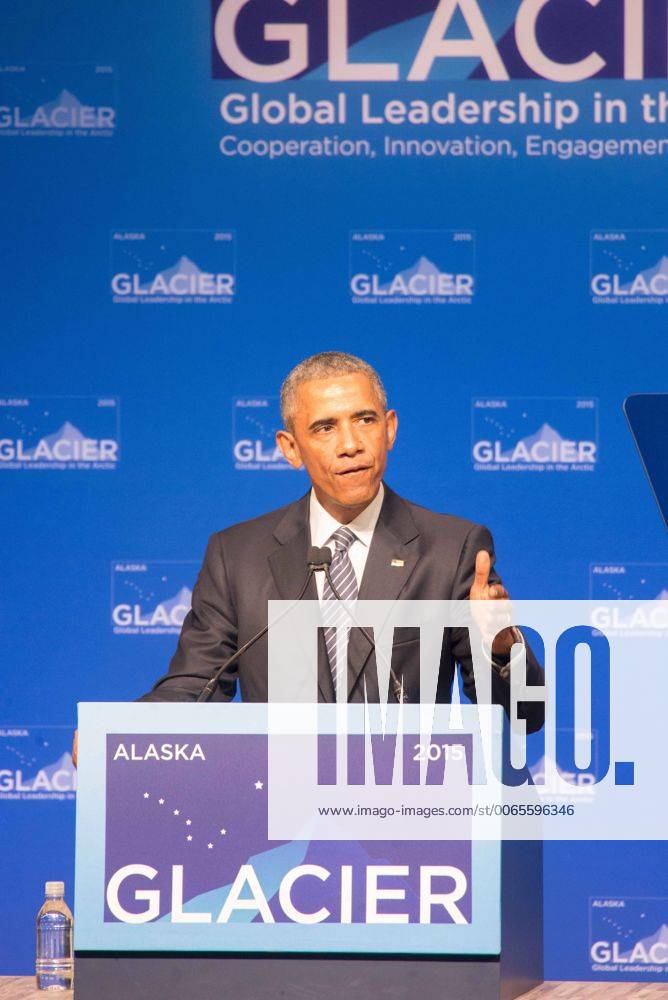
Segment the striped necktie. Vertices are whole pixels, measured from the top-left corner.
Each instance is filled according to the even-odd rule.
[[[347,651],[348,633],[351,621],[345,606],[336,597],[326,576],[323,591],[323,619],[326,624],[324,634],[335,693],[340,670],[347,674]],[[340,598],[347,604],[356,600],[358,596],[358,584],[348,549],[356,539],[356,535],[347,527],[341,525],[330,538],[336,545],[330,568],[331,580]],[[337,626],[347,625],[346,629],[339,628],[339,641],[337,645]]]

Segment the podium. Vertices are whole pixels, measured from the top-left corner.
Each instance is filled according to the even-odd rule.
[[[300,791],[289,775],[271,770],[266,704],[80,704],[75,897],[75,1000],[178,1000],[206,1000],[221,995],[243,1000],[282,998],[366,998],[374,991],[383,998],[513,998],[542,982],[542,845],[540,841],[443,840],[432,825],[429,840],[320,839],[307,829],[299,840],[269,840],[268,809],[290,810]],[[270,803],[273,784],[279,789],[279,802]]]

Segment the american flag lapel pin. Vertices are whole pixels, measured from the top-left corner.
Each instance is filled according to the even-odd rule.
[[[393,567],[397,567],[401,568],[405,565],[405,561],[403,559],[393,558],[391,561],[390,565]]]

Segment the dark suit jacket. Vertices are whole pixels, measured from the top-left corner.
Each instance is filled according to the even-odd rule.
[[[253,520],[234,525],[211,536],[193,594],[192,607],[185,620],[166,679],[139,701],[194,701],[217,667],[267,623],[267,602],[271,599],[295,599],[304,584],[309,546],[309,493],[299,500]],[[384,500],[371,543],[359,592],[359,599],[466,600],[473,581],[476,551],[486,549],[494,562],[493,540],[487,528],[453,516],[438,514],[407,501],[385,486]],[[243,701],[267,702],[267,668],[268,646],[266,637],[256,643],[223,677],[212,700],[230,700],[239,682]],[[476,692],[467,630],[452,628],[444,631],[437,696],[438,702],[450,702],[456,662],[460,663],[466,695],[475,702]],[[364,700],[364,677],[369,701],[379,701],[374,655],[365,637],[355,628],[349,638],[349,701]],[[391,667],[403,679],[411,703],[419,701],[419,629],[396,629]],[[320,701],[335,700],[331,675],[322,640],[318,674]],[[492,665],[492,700],[509,709],[510,684]],[[530,732],[542,727],[544,711],[541,703],[520,703],[520,711]],[[527,647],[527,683],[537,685],[544,684],[543,670]],[[304,598],[317,600],[316,581],[312,580]],[[404,560],[402,567],[389,566],[392,559]],[[493,569],[489,581],[500,582]]]

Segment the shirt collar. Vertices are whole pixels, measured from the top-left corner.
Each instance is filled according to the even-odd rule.
[[[310,506],[309,519],[311,544],[318,547],[324,546],[329,540],[333,534],[342,525],[325,510],[318,500],[312,487],[310,495]],[[384,487],[382,481],[379,490],[376,496],[366,508],[352,521],[346,525],[366,547],[370,545],[383,502],[384,496]]]

